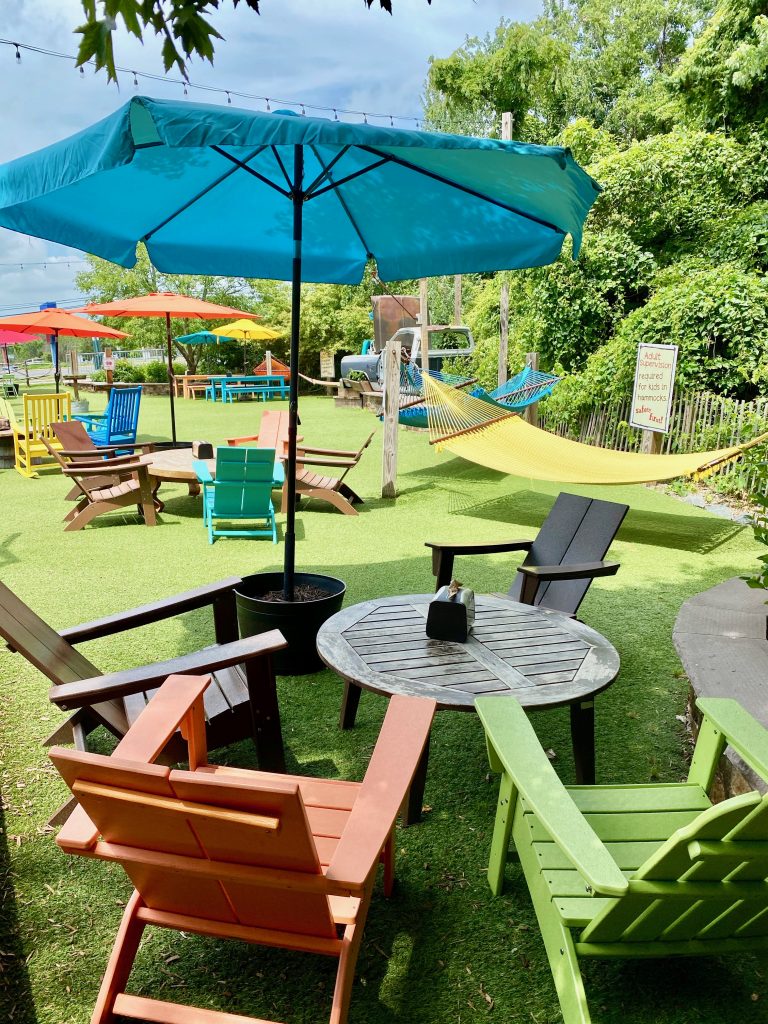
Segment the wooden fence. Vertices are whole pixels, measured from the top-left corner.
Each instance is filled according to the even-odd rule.
[[[758,399],[749,403],[707,393],[691,393],[674,397],[670,430],[663,438],[662,453],[677,453],[724,448],[746,441],[768,430],[768,399]],[[629,426],[631,399],[593,407],[585,413],[577,423],[558,422],[548,411],[546,401],[539,406],[539,424],[549,431],[588,444],[625,451],[640,451],[642,431]],[[735,489],[748,491],[754,481],[755,471],[743,467],[738,463],[727,463],[715,473],[719,476],[738,475],[732,482]]]

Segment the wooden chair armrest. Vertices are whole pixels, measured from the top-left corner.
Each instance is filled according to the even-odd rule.
[[[196,716],[198,728],[204,730],[202,696],[211,681],[211,675],[192,676],[170,675],[114,749],[110,759],[146,763],[152,763],[160,753],[186,718],[189,724],[183,731],[186,737],[195,731],[187,716]],[[81,806],[77,805],[57,835],[57,844],[68,853],[92,849],[98,839],[98,830]],[[54,747],[48,752],[54,763],[59,752],[71,759],[72,750]]]
[[[85,463],[80,461],[62,466],[62,473],[69,477],[114,476],[116,472],[123,474],[130,475],[134,472],[146,468],[150,463],[147,456],[139,459],[131,457],[129,461],[121,463],[117,466],[110,464],[105,460],[95,463]]]
[[[240,577],[230,577],[218,582],[210,584],[128,610],[59,631],[62,638],[73,644],[110,635],[169,618],[178,614],[213,604],[220,597],[231,592],[233,588],[241,582]]]
[[[621,896],[629,889],[624,875],[573,801],[554,770],[524,711],[516,699],[511,697],[477,697],[475,707],[485,730],[491,770],[505,773],[511,778],[518,793],[523,796],[540,823],[567,859],[572,863],[595,893],[610,896]]]
[[[165,661],[82,680],[56,685],[49,690],[49,699],[63,709],[68,710],[125,696],[157,687],[168,676],[174,674],[198,675],[239,664],[253,658],[261,657],[286,647],[287,643],[278,629],[247,637],[224,644],[210,647]]]
[[[487,554],[520,550],[530,551],[534,540],[517,539],[519,540],[503,541],[499,542],[495,541],[465,543],[443,542],[425,542],[425,546],[429,547],[436,551],[451,551],[457,555]]]
[[[600,562],[581,563],[553,566],[520,565],[517,571],[529,577],[534,577],[541,581],[568,580],[588,578],[595,578],[615,575],[620,567],[620,563]]]
[[[352,888],[362,888],[372,869],[377,863],[414,776],[429,734],[437,703],[429,699],[396,695],[391,697],[386,715],[367,770],[345,828],[327,869],[326,878],[347,883]]]
[[[449,583],[453,574],[453,563],[456,555],[487,554],[519,550],[528,551],[532,548],[533,540],[521,540],[464,543],[442,542],[425,542],[425,546],[432,548],[432,574],[437,577],[436,590]]]
[[[349,450],[331,449],[312,447],[302,444],[302,450],[310,454],[327,455],[334,457],[347,458],[358,458],[359,454],[357,450]]]
[[[149,443],[135,444],[127,443],[120,445],[108,446],[84,449],[58,449],[60,455],[86,460],[101,460],[105,458],[132,459],[138,457],[134,455],[117,455],[126,449],[141,450],[145,455],[154,452],[154,443]]]
[[[768,783],[768,731],[740,704],[732,698],[700,698],[695,703],[703,715],[687,781],[698,783],[708,792],[720,758],[727,744],[764,780]]]
[[[237,446],[241,444],[258,441],[258,435],[251,435],[232,438],[227,438],[226,442],[228,446]]]
[[[357,465],[357,460],[334,459],[329,457],[317,458],[305,458],[303,454],[297,452],[296,465],[314,465],[332,467],[336,467],[351,468]]]

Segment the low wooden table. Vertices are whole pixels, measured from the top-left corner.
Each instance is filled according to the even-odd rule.
[[[177,448],[164,450],[152,453],[148,458],[152,460],[148,468],[148,474],[153,479],[152,494],[159,512],[163,511],[164,503],[158,498],[157,494],[162,482],[187,482],[190,495],[197,496],[200,492],[200,485],[192,465],[194,459],[191,448]],[[205,460],[212,475],[215,475],[215,459]]]
[[[477,694],[513,695],[528,710],[569,705],[577,782],[595,782],[594,697],[615,680],[621,663],[616,649],[597,631],[561,613],[533,607],[490,595],[477,595],[475,626],[466,644],[430,640],[424,631],[430,594],[376,599],[346,608],[327,620],[319,630],[316,647],[322,660],[345,680],[345,712],[340,723],[343,729],[353,726],[361,688],[384,695],[403,694],[435,698],[439,710],[473,711]],[[410,793],[406,824],[420,820],[428,756],[428,745]]]

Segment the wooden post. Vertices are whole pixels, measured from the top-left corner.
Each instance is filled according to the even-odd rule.
[[[384,369],[383,438],[381,497],[391,499],[396,498],[397,454],[397,436],[400,396],[400,353],[399,342],[394,335],[387,341],[384,353],[385,365]]]
[[[429,334],[428,330],[429,322],[428,297],[428,282],[426,278],[421,278],[419,284],[420,314],[421,340],[421,364],[422,370],[428,370],[429,366]]]
[[[454,278],[454,318],[453,322],[456,327],[462,324],[462,279],[461,275],[456,275]]]
[[[508,376],[509,299],[509,286],[508,281],[504,280],[501,285],[500,306],[500,336],[498,366],[498,387],[502,386],[507,382]],[[501,126],[501,140],[511,140],[512,136],[513,117],[511,112],[503,112]]]
[[[663,440],[664,436],[661,432],[649,430],[642,430],[640,452],[648,454],[660,454],[662,450]]]
[[[79,385],[78,381],[79,375],[79,361],[78,354],[76,349],[70,349],[69,354],[70,366],[72,378],[72,384],[75,401],[79,401]]]
[[[534,426],[538,426],[538,402],[532,402],[525,410],[525,419]],[[538,370],[539,366],[539,358],[537,352],[530,352],[526,354],[526,363],[534,370]]]
[[[266,367],[266,374],[271,377],[272,374],[272,355],[271,350],[267,350],[265,355]]]
[[[113,370],[109,368],[105,370],[106,382],[109,386],[113,384]],[[104,348],[104,357],[105,365],[108,361],[111,365],[112,356],[112,352],[111,348]]]

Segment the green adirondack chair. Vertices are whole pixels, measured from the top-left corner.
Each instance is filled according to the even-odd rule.
[[[753,791],[712,805],[707,795],[721,753],[729,743],[760,777],[768,781],[768,732],[733,699],[709,698],[696,702],[704,717],[686,783],[566,787],[560,782],[519,703],[511,697],[479,697],[475,706],[485,729],[491,768],[502,776],[487,878],[494,894],[500,894],[511,839],[527,882],[550,964],[565,1024],[591,1024],[579,963],[580,957],[623,958],[710,955],[768,949],[768,797]]]
[[[219,447],[216,451],[215,481],[206,462],[194,460],[193,465],[199,481],[203,484],[203,519],[208,530],[209,542],[213,544],[217,536],[245,536],[252,537],[271,536],[274,543],[278,543],[274,509],[271,499],[274,473],[275,449]],[[216,525],[217,520],[232,522],[241,520],[264,521],[266,528],[219,529]]]

